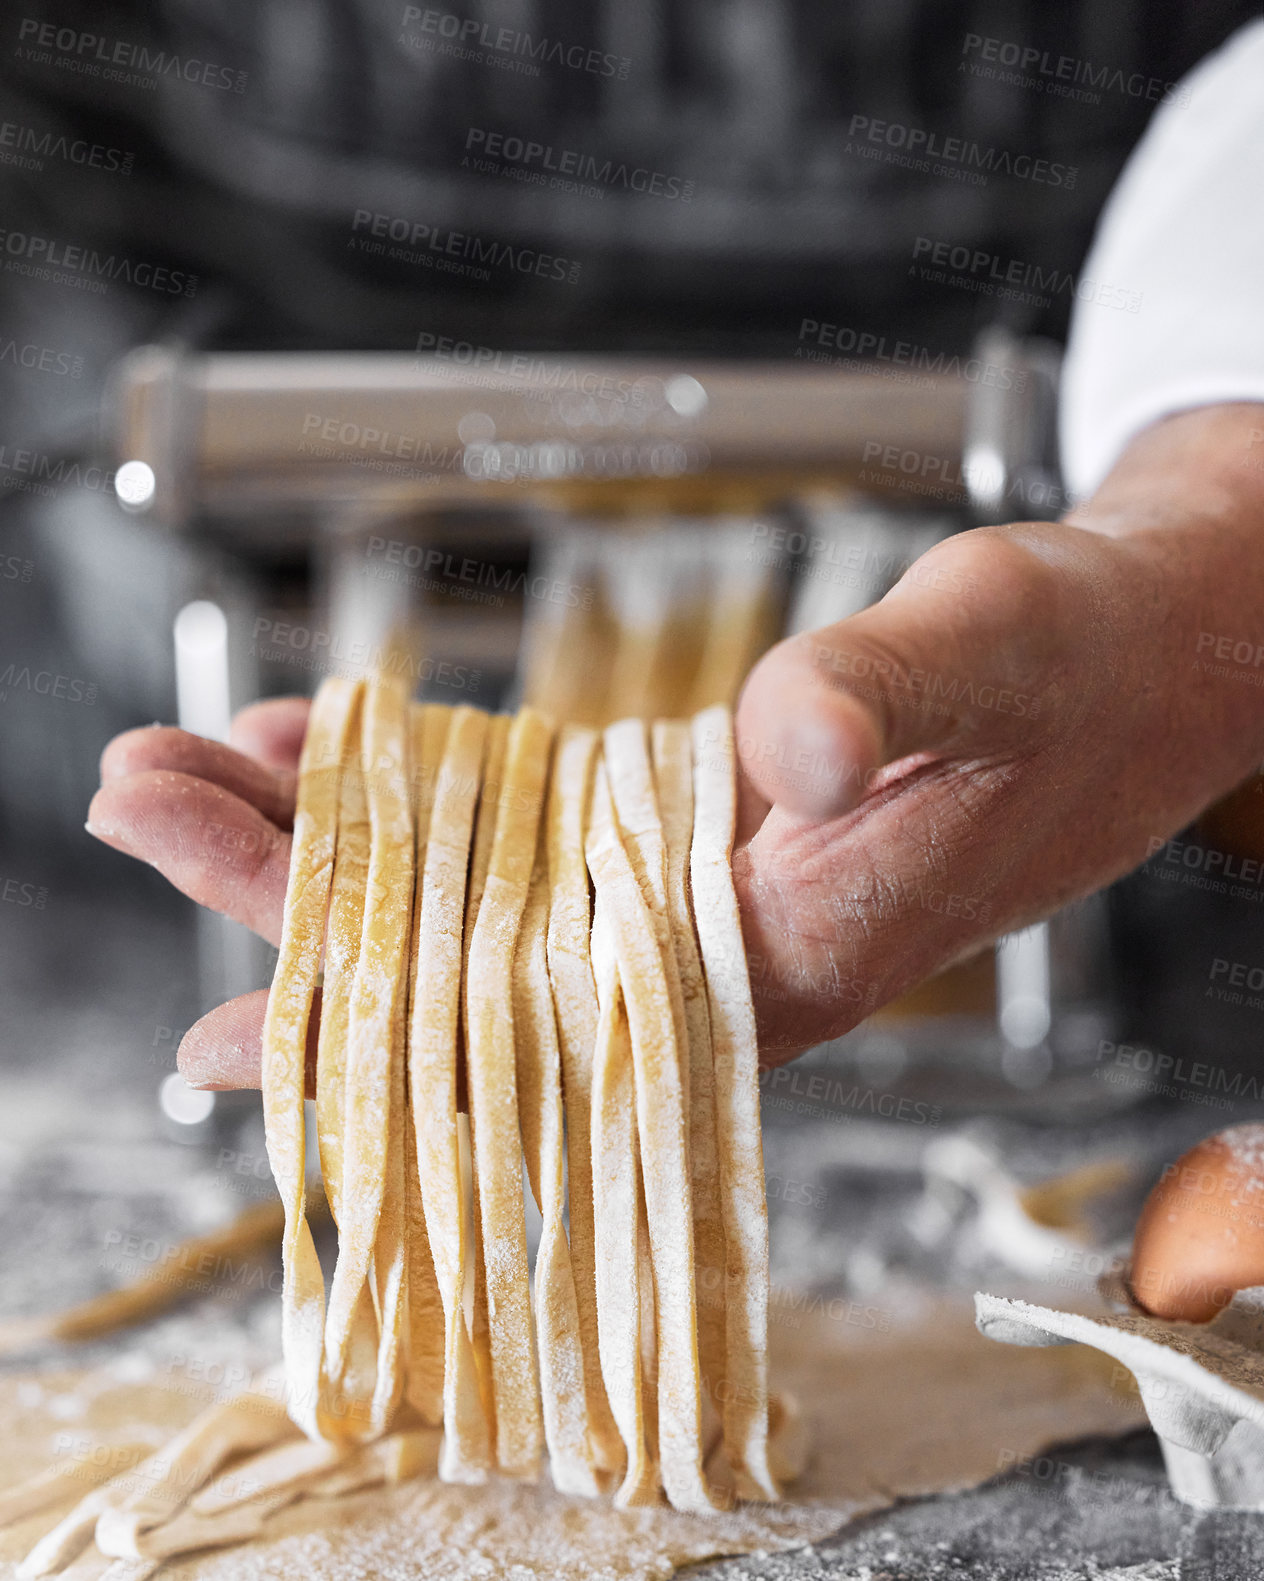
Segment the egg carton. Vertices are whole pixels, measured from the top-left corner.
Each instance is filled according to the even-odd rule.
[[[1144,1314],[1128,1299],[1123,1279],[1116,1278],[1101,1287],[1109,1309],[1091,1316],[979,1292],[975,1298],[977,1327],[984,1337],[1025,1347],[1085,1343],[1109,1355],[1133,1375],[1150,1421],[1160,1441],[1170,1487],[1178,1500],[1197,1507],[1264,1511],[1264,1287],[1242,1292],[1208,1325],[1163,1321]]]

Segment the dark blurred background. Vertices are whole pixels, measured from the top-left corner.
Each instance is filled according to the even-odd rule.
[[[126,176],[49,159],[39,171],[3,170],[6,226],[146,256],[199,277],[192,303],[121,293],[106,315],[6,280],[6,323],[25,332],[55,321],[85,360],[85,385],[125,345],[179,333],[221,347],[411,349],[420,327],[496,345],[781,355],[794,350],[800,318],[871,317],[874,328],[937,344],[963,343],[988,306],[920,288],[908,268],[915,237],[929,236],[1073,271],[1081,263],[1100,207],[1162,92],[1260,8],[1233,0],[1198,5],[832,4],[737,3],[615,4],[503,3],[450,9],[374,3],[18,7],[6,21],[3,84],[6,120],[122,149],[135,161]],[[466,284],[375,259],[348,245],[357,209],[530,245],[580,263],[574,287],[528,279]],[[606,185],[599,201],[475,171],[468,139],[476,128],[661,173],[691,187],[689,201]],[[1046,184],[993,178],[984,188],[864,158],[854,116],[902,124],[1046,159],[1073,172]],[[974,74],[986,38],[1110,69],[1109,86],[1023,73],[1045,91]],[[1020,329],[1062,336],[1069,303],[1013,311]],[[140,50],[207,65],[209,84],[144,70]],[[79,37],[70,49],[42,47],[34,18]],[[113,83],[86,69],[119,55],[119,72],[154,84]],[[14,407],[36,416],[38,394],[14,392]],[[447,38],[444,17],[479,26]],[[479,59],[440,53],[451,44]]]

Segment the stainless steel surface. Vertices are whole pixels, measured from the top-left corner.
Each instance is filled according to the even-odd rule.
[[[1071,503],[1060,484],[1056,440],[1057,397],[1062,353],[1052,342],[1020,339],[998,326],[985,330],[974,346],[975,363],[983,370],[973,382],[967,411],[962,468],[976,520],[987,523],[1058,517]]]
[[[945,375],[912,385],[790,362],[718,363],[491,353],[480,363],[472,346],[469,363],[433,354],[192,354],[150,345],[130,353],[116,368],[107,397],[107,430],[115,463],[144,460],[156,475],[152,512],[166,526],[189,528],[201,511],[231,513],[336,499],[442,504],[526,484],[546,490],[576,481],[604,487],[637,478],[753,476],[844,478],[873,446],[896,442],[934,456],[959,459],[970,383]]]

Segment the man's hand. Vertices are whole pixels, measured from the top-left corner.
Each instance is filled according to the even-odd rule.
[[[734,863],[765,1061],[775,1064],[846,1030],[901,991],[1007,930],[1033,921],[1127,871],[1264,758],[1264,689],[1206,662],[1207,637],[1264,638],[1264,469],[1262,408],[1239,406],[1196,410],[1140,435],[1091,504],[1060,524],[1026,523],[959,534],[924,555],[880,603],[839,625],[779,644],[753,670],[736,713],[745,825]],[[291,699],[248,708],[234,724],[234,751],[170,730],[130,731],[108,747],[88,827],[106,841],[155,865],[186,893],[277,939],[284,900],[294,776],[307,705]],[[194,1085],[257,1085],[264,996],[256,993],[210,1013],[185,1037],[180,1066]]]
[[[736,713],[739,750],[753,793],[746,823],[756,831],[735,861],[765,1061],[774,1064],[845,1030],[899,993],[1005,931],[1031,923],[1124,874],[1264,759],[1264,668],[1226,675],[1205,657],[1223,637],[1264,643],[1264,406],[1241,405],[1193,410],[1140,434],[1091,502],[1060,523],[1025,523],[967,532],[943,541],[918,561],[884,599],[850,620],[779,644],[753,669]]]

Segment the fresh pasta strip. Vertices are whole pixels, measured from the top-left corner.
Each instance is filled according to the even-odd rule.
[[[287,1488],[300,1487],[345,1460],[349,1450],[339,1443],[301,1439],[267,1449],[247,1460],[238,1463],[206,1485],[189,1500],[189,1512],[200,1517],[209,1517],[240,1505],[264,1500]]]
[[[48,1507],[62,1502],[85,1487],[93,1488],[129,1470],[152,1452],[152,1446],[121,1442],[100,1446],[96,1454],[80,1457],[66,1455],[28,1478],[0,1493],[0,1527],[22,1520]]]
[[[238,1505],[207,1516],[184,1512],[153,1528],[133,1530],[114,1518],[116,1512],[107,1512],[98,1523],[96,1535],[97,1546],[103,1554],[130,1561],[164,1561],[182,1553],[237,1544],[259,1535],[268,1516],[293,1501],[302,1489],[295,1488],[278,1491],[259,1501]]]
[[[666,843],[658,805],[644,721],[630,717],[608,727],[603,735],[604,755],[619,834],[647,907],[662,960],[678,1053],[681,1059],[681,1093],[688,1125],[687,1032],[683,994],[669,914]]]
[[[552,527],[532,545],[533,572],[537,569],[553,586],[568,585],[584,589],[586,597],[569,605],[542,598],[529,601],[523,635],[522,659],[523,701],[560,720],[594,724],[602,714],[613,653],[611,614],[600,594],[599,544],[588,530]]]
[[[66,1581],[101,1581],[105,1577],[109,1577],[109,1581],[145,1581],[160,1565],[162,1561],[138,1561],[118,1560],[102,1554],[94,1547],[62,1572]]]
[[[677,954],[674,945],[668,894],[667,848],[644,721],[629,718],[609,726],[604,734],[605,758],[618,831],[654,928],[670,1002],[678,1058],[680,1101],[688,1138],[690,1098],[688,1026]],[[644,1162],[643,1158],[638,1248],[642,1264],[641,1297],[647,1315],[642,1324],[643,1374],[646,1390],[646,1432],[652,1455],[659,1457],[657,1431],[658,1329],[652,1315],[656,1310],[656,1290],[648,1232],[648,1212],[644,1191]],[[691,1174],[692,1159],[688,1159],[686,1173]]]
[[[360,748],[363,701],[362,692],[354,706],[347,751],[340,772],[337,840],[326,936],[318,1047],[316,1089],[317,1134],[324,1191],[336,1223],[340,1212],[345,1118],[346,1049],[352,987],[359,959],[370,852],[370,829]],[[378,1325],[371,1293],[366,1283],[357,1300],[340,1396],[324,1407],[335,1412],[367,1411],[377,1369]]]
[[[717,704],[732,705],[749,670],[761,653],[776,639],[777,599],[770,572],[747,561],[739,552],[724,555],[720,565],[717,585],[711,591],[703,645],[687,705],[693,712]]]
[[[413,786],[416,799],[416,838],[418,850],[423,856],[433,810],[438,772],[455,710],[446,704],[410,704],[410,718],[412,733]]]
[[[689,868],[693,821],[692,748],[688,721],[657,721],[651,730],[654,772],[666,851],[668,912],[683,1001],[688,1050],[686,1107],[693,1217],[699,1358],[704,1388],[718,1409],[725,1362],[725,1244],[721,1202],[715,1114],[715,1080],[709,1010],[689,891]]]
[[[793,1483],[804,1473],[811,1458],[811,1427],[797,1398],[788,1391],[770,1392],[768,1452],[769,1465],[778,1484],[784,1486]],[[718,1486],[732,1488],[735,1496],[738,1490],[734,1487],[735,1475],[724,1453],[721,1432],[718,1427],[714,1439],[708,1438],[707,1470]]]
[[[670,1001],[679,1070],[678,1088],[687,1141],[689,1126],[689,1046],[683,994],[669,911],[666,839],[659,809],[645,726],[640,719],[626,719],[609,726],[604,734],[605,761],[619,835],[652,923]],[[657,1456],[658,1325],[648,1320],[642,1323],[643,1371],[646,1387],[646,1430],[652,1453]],[[644,1270],[641,1281],[642,1303],[656,1311],[656,1285],[652,1273],[652,1255],[647,1237],[648,1211],[644,1196],[644,1161],[642,1157],[642,1217],[647,1221],[640,1226],[637,1242]],[[687,1157],[685,1174],[688,1180],[690,1161]]]
[[[654,1273],[658,1356],[658,1436],[662,1482],[670,1502],[678,1509],[706,1512],[716,1507],[704,1470],[697,1344],[691,1199],[679,1053],[663,958],[653,922],[616,824],[611,794],[603,764],[596,776],[587,846],[589,865],[599,899],[604,896],[631,1036],[636,1083],[636,1114]]]
[[[467,971],[476,922],[487,880],[496,828],[511,718],[507,715],[499,714],[486,719],[486,743],[482,782],[478,791],[477,812],[470,855],[463,938],[463,969]]]
[[[489,719],[483,781],[480,791],[469,867],[463,945],[462,992],[462,1025],[465,1052],[457,1074],[459,1099],[465,1106],[462,1124],[470,1204],[472,1265],[469,1294],[471,1331],[484,1411],[494,1441],[496,1433],[496,1411],[478,1179],[473,1167],[468,1104],[468,1027],[466,1014],[470,954],[477,916],[486,883],[496,825],[510,720],[509,715],[495,715]]]
[[[614,604],[614,640],[603,716],[606,720],[653,713],[657,690],[656,681],[667,661],[674,589],[664,585],[661,569],[662,543],[638,533],[606,545],[608,585]],[[617,548],[617,568],[611,551]]]
[[[416,972],[410,1024],[409,1073],[419,1186],[443,1316],[444,1348],[443,1401],[444,1440],[440,1474],[448,1481],[483,1481],[490,1463],[490,1447],[464,1296],[472,1252],[462,1181],[457,1105],[457,1044],[467,866],[487,735],[487,716],[472,708],[459,708],[453,715],[439,771],[425,854],[421,916],[416,938]]]
[[[339,1496],[381,1483],[395,1483],[434,1471],[438,1456],[438,1433],[434,1428],[395,1433],[353,1451],[328,1443],[300,1442],[260,1456],[233,1469],[170,1521],[135,1533],[116,1526],[98,1530],[98,1545],[107,1559],[126,1549],[115,1561],[128,1581],[150,1574],[162,1562],[186,1553],[243,1543],[263,1533],[269,1516],[305,1495],[320,1497]],[[233,1490],[243,1487],[251,1489],[240,1497],[233,1497]]]
[[[304,1099],[307,1033],[322,948],[335,854],[340,779],[360,690],[359,684],[332,677],[323,683],[314,701],[300,758],[292,848],[277,967],[269,995],[262,1042],[262,1087],[267,1151],[285,1214],[283,1244],[282,1339],[291,1416],[310,1437],[322,1436],[320,1402],[325,1299],[324,1281],[306,1216]]]
[[[316,1116],[322,1179],[335,1222],[339,1220],[342,1178],[342,1157],[346,1078],[345,1054],[352,987],[360,951],[370,851],[370,830],[359,744],[362,721],[362,697],[356,697],[350,733],[356,749],[348,752],[340,776],[337,840],[325,946],[316,1083]]]
[[[538,1366],[532,1329],[522,1191],[522,1151],[518,1117],[512,1003],[514,949],[532,872],[549,762],[552,727],[541,714],[523,708],[510,727],[485,886],[479,905],[469,955],[466,986],[466,1045],[470,1122],[489,1320],[498,1464],[509,1475],[535,1476],[542,1440]]]
[[[796,1397],[786,1390],[769,1394],[769,1464],[775,1481],[781,1485],[793,1483],[807,1468],[811,1450],[811,1436],[808,1422]]]
[[[371,831],[371,847],[360,955],[353,984],[348,1029],[342,1196],[343,1218],[325,1328],[325,1367],[331,1386],[344,1377],[357,1302],[368,1275],[385,1194],[393,1091],[392,1076],[400,995],[406,990],[406,957],[413,888],[413,830],[409,793],[409,724],[407,698],[401,682],[380,676],[369,683],[365,696],[361,750]],[[368,1422],[355,1408],[330,1425],[332,1436],[359,1438],[380,1429],[382,1391],[394,1392],[393,1366],[397,1366],[396,1309],[383,1313],[377,1384]],[[401,1293],[402,1275],[390,1285],[391,1300]]]
[[[334,1498],[380,1483],[395,1484],[415,1477],[433,1474],[439,1462],[441,1433],[436,1429],[424,1428],[393,1433],[373,1443],[361,1447],[341,1465],[308,1486],[305,1491],[309,1497]]]
[[[407,1236],[407,1349],[405,1398],[429,1426],[442,1422],[445,1348],[445,1323],[421,1197],[414,1115],[410,1103],[406,1103],[404,1113],[403,1163]]]
[[[405,1327],[408,1297],[408,1240],[405,1154],[406,1122],[406,1035],[409,926],[399,964],[399,984],[392,1015],[389,1057],[389,1109],[387,1114],[381,1207],[374,1240],[371,1273],[374,1301],[381,1321],[374,1387],[368,1411],[368,1438],[375,1439],[384,1433],[404,1392]]]
[[[522,1143],[530,1182],[543,1222],[534,1273],[534,1310],[544,1428],[554,1485],[562,1492],[595,1496],[600,1490],[588,1437],[581,1337],[569,1248],[563,1221],[565,1207],[563,1121],[560,1056],[546,954],[549,903],[546,855],[542,846],[538,851],[515,954],[512,1005]]]
[[[436,1469],[440,1434],[433,1428],[395,1433],[357,1449],[311,1441],[291,1443],[239,1463],[193,1498],[187,1507],[160,1523],[149,1525],[126,1521],[119,1510],[107,1510],[96,1523],[96,1543],[102,1553],[124,1560],[160,1562],[186,1552],[241,1543],[260,1534],[269,1516],[301,1496],[337,1496],[382,1482],[395,1483]]]
[[[119,1497],[117,1487],[112,1483],[88,1492],[76,1505],[39,1539],[17,1567],[18,1581],[34,1581],[61,1571],[71,1564],[91,1540],[99,1516],[107,1507],[112,1496]],[[146,1465],[157,1459],[155,1455]]]
[[[122,1534],[133,1534],[168,1520],[230,1456],[268,1447],[295,1432],[283,1405],[269,1395],[248,1391],[230,1401],[210,1406],[151,1457],[84,1496],[79,1503],[36,1543],[19,1567],[19,1575],[26,1581],[62,1570],[85,1548],[103,1521],[116,1522]]]
[[[656,1288],[650,1239],[642,1160],[637,1155],[637,1225],[636,1230],[639,1306],[639,1339],[645,1439],[650,1460],[656,1467],[659,1460],[658,1416],[658,1341],[656,1311]]]
[[[739,1479],[739,1491],[777,1500],[780,1492],[769,1459],[768,1334],[768,1231],[759,1107],[757,1038],[740,916],[730,871],[736,820],[736,756],[731,714],[718,705],[696,714],[692,721],[695,808],[690,873],[698,940],[706,981],[714,1057],[717,1138],[726,1251],[726,1388],[723,1409],[725,1454]]]
[[[487,1430],[489,1463],[495,1465],[496,1422],[486,1284],[482,1256],[481,1223],[474,1169],[470,1119],[467,1108],[458,1113],[458,1140],[461,1188],[465,1216],[470,1227],[469,1240],[470,1253],[462,1293],[462,1303],[471,1338],[480,1403]]]
[[[413,1107],[401,1094],[401,1108],[405,1114],[402,1161],[407,1252],[407,1400],[428,1424],[440,1423],[443,1413],[444,1320],[421,1198]],[[411,708],[415,792],[415,883],[409,968],[410,984],[409,1001],[400,1032],[403,1042],[399,1067],[407,1080],[407,1038],[417,1000],[417,964],[423,905],[424,871],[439,769],[454,711],[441,705],[429,704]]]
[[[566,1145],[570,1258],[576,1297],[583,1364],[583,1388],[594,1463],[599,1472],[620,1476],[627,1456],[605,1393],[599,1349],[594,1243],[592,1133],[593,1058],[599,1013],[590,949],[591,911],[584,845],[584,831],[598,742],[596,731],[565,726],[556,748],[547,813],[549,901],[547,960],[561,1060],[564,1100],[567,1114]]]
[[[595,1211],[595,1291],[604,1391],[624,1446],[626,1471],[614,1500],[620,1508],[653,1503],[657,1501],[657,1469],[647,1446],[641,1359],[641,1264],[638,1247],[638,1167],[634,1069],[631,1043],[605,903],[599,894],[592,929],[592,959],[599,1005],[593,1060],[591,1107],[592,1147],[592,1182]],[[581,1123],[572,1108],[569,1124]]]
[[[673,940],[668,898],[667,852],[644,722],[635,718],[622,720],[608,727],[603,736],[607,773],[619,835],[653,925],[670,1002],[679,1069],[679,1094],[687,1137],[689,1124],[689,1046],[682,985]],[[641,1296],[646,1315],[642,1323],[642,1371],[646,1393],[646,1432],[651,1454],[658,1458],[658,1326],[654,1318],[657,1300],[644,1187],[645,1158],[641,1160],[642,1179],[638,1250],[642,1265]]]

